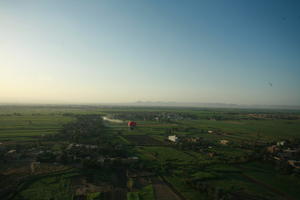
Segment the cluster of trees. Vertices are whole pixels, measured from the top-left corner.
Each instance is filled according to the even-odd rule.
[[[88,138],[92,138],[93,139],[89,142],[95,141],[95,138],[99,139],[100,138],[104,138],[102,139],[109,137],[106,133],[107,132],[105,126],[103,125],[103,121],[100,115],[77,115],[75,121],[64,125],[61,131],[55,136],[58,138],[77,143],[81,143],[88,139]]]
[[[112,117],[113,118],[127,120],[129,119],[134,120],[147,120],[152,121],[150,120],[165,121],[173,120],[186,119],[198,119],[198,116],[194,114],[189,113],[175,112],[122,112],[118,113],[111,113]]]
[[[23,116],[23,114],[19,113],[15,113],[17,112],[10,114],[0,114],[0,116]]]
[[[281,114],[283,113],[277,114],[258,114],[254,113],[256,114],[249,114],[248,116],[252,119],[275,119],[279,120],[277,119],[288,120],[295,120],[300,119],[300,116],[296,114]]]
[[[209,119],[218,120],[254,120],[273,119],[293,120],[295,120],[300,119],[300,115],[299,114],[295,114],[277,113],[253,113],[233,112],[214,112],[203,116],[204,119],[211,120]]]

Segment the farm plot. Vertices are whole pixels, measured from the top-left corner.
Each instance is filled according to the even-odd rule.
[[[159,141],[147,135],[125,135],[127,136],[122,136],[132,144],[140,146],[161,146],[165,144],[161,141]]]
[[[300,120],[283,120],[277,119],[279,120],[241,120],[236,122],[221,120],[216,121],[212,120],[204,120],[184,121],[180,122],[182,126],[188,126],[204,130],[218,130],[223,133],[227,133],[221,137],[226,137],[230,136],[232,139],[236,139],[240,141],[243,140],[248,139],[252,140],[257,138],[259,134],[260,140],[264,141],[281,140],[295,138],[299,138],[300,124]],[[207,134],[201,134],[202,137],[208,138],[219,137],[218,135],[214,134],[215,135]]]
[[[255,162],[251,163],[248,163],[240,166],[243,171],[244,175],[253,182],[254,182],[259,185],[261,185],[276,193],[278,197],[281,193],[281,195],[285,196],[285,199],[298,199],[300,194],[298,187],[299,188],[300,187],[300,183],[299,179],[295,176],[287,175],[278,173],[271,164],[267,163]],[[290,184],[293,183],[292,185]]]
[[[60,115],[40,115],[36,116],[30,115],[26,115],[18,116],[11,115],[7,116],[0,116],[0,140],[4,141],[5,140],[13,140],[11,141],[20,140],[33,139],[41,135],[45,135],[50,134],[57,133],[59,129],[61,129],[63,125],[73,120],[73,118]]]
[[[177,163],[188,163],[192,162],[195,158],[183,152],[170,147],[157,147],[151,146],[153,147],[140,147],[139,150],[140,153],[149,157],[155,158],[157,160],[161,162],[164,162],[168,160],[168,162],[172,162],[170,161],[172,160]]]
[[[153,187],[154,191],[154,195],[156,199],[157,200],[167,200],[171,199],[176,200],[181,200],[181,198],[166,184],[161,180],[158,178],[152,178]]]

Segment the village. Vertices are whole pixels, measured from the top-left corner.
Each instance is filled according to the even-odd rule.
[[[78,166],[86,161],[92,162],[96,165],[102,166],[106,164],[111,164],[112,162],[127,163],[136,162],[140,158],[134,155],[130,156],[126,155],[110,156],[106,155],[106,150],[102,147],[94,144],[64,143],[59,146],[35,144],[30,146],[21,146],[19,145],[11,149],[1,143],[0,144],[0,153],[2,162],[6,163],[18,161],[26,161],[30,163],[35,163],[35,165],[41,162],[46,162],[56,164],[60,163],[65,164],[77,163]],[[300,148],[299,144],[288,141],[279,141],[274,144],[266,144],[256,145],[255,148],[259,148],[260,153],[259,157],[264,160],[268,160],[274,162],[278,166],[285,166],[293,171],[299,171],[300,167]],[[228,139],[221,139],[215,142],[209,141],[200,136],[174,135],[168,135],[165,139],[165,145],[174,146],[175,148],[188,149],[206,154],[212,157],[218,154],[212,150],[217,146],[221,146],[223,148],[236,145]],[[128,123],[128,127],[131,131],[137,126],[136,122],[129,121]],[[222,135],[222,133],[211,130],[207,130],[207,134],[215,134]],[[113,150],[122,151],[124,146],[120,145]],[[245,146],[248,150],[250,146]]]
[[[281,140],[269,142],[263,141],[258,137],[254,140],[241,140],[232,139],[231,133],[215,128],[198,129],[193,127],[179,126],[178,122],[183,120],[175,114],[166,116],[167,121],[158,120],[156,115],[151,115],[151,121],[156,123],[145,124],[145,120],[138,121],[113,118],[96,115],[77,116],[77,121],[66,124],[58,134],[46,136],[40,136],[34,143],[12,144],[0,143],[0,154],[3,166],[19,166],[22,162],[22,168],[16,168],[1,175],[3,180],[14,181],[9,187],[2,187],[0,195],[4,195],[19,187],[25,182],[50,173],[54,174],[67,171],[76,171],[81,173],[80,178],[74,178],[73,189],[75,193],[74,200],[85,199],[91,193],[100,193],[109,199],[114,193],[123,196],[128,192],[133,194],[145,187],[152,186],[155,191],[163,184],[171,195],[179,193],[178,189],[173,189],[172,179],[165,177],[185,176],[187,185],[193,190],[203,192],[210,197],[216,191],[219,197],[226,196],[238,196],[234,190],[226,191],[220,190],[205,182],[206,178],[198,177],[199,169],[213,179],[215,172],[209,167],[222,164],[234,167],[237,174],[248,163],[255,162],[272,163],[274,171],[287,175],[298,176],[300,171],[299,164],[299,151],[300,143],[296,140]],[[159,127],[159,135],[142,134],[142,130],[155,130]],[[18,173],[18,177],[11,179],[13,171]],[[103,177],[98,180],[95,176]],[[116,131],[114,127],[119,127]],[[106,180],[106,176],[111,177]]]

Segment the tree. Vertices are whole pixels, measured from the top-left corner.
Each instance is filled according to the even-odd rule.
[[[134,182],[132,178],[129,178],[127,182],[127,188],[130,190],[128,191],[132,191],[133,186]]]

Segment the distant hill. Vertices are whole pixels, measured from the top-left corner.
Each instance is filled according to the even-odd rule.
[[[207,103],[187,102],[174,102],[154,101],[135,101],[137,102],[127,103],[119,103],[113,104],[111,105],[130,106],[151,106],[166,107],[164,106],[171,107],[196,107],[215,108],[251,108],[270,109],[292,109],[292,110],[296,109],[300,109],[300,106],[277,105],[256,105],[238,104],[218,103]]]

